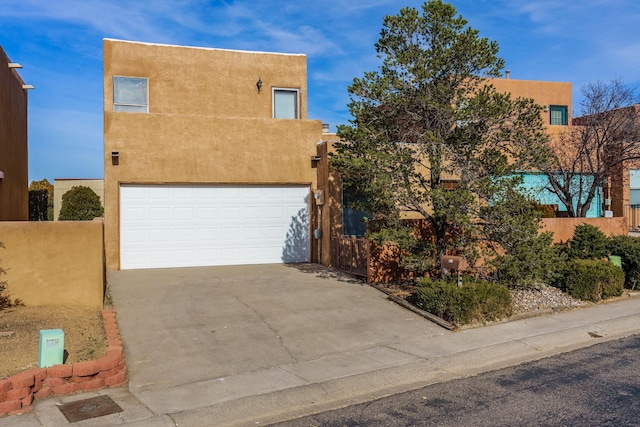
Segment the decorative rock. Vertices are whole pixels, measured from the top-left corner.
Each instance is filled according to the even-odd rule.
[[[48,377],[63,378],[71,377],[73,373],[73,365],[58,364],[47,368]]]
[[[557,288],[549,286],[540,286],[514,290],[510,290],[513,306],[514,314],[528,313],[548,309],[554,309],[573,308],[586,305],[586,303],[580,300],[571,297]]]
[[[73,376],[79,376],[77,377],[94,375],[100,371],[100,367],[98,362],[94,361],[84,361],[82,362],[78,362],[73,365]]]

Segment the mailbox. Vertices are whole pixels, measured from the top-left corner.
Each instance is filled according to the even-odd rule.
[[[465,258],[460,256],[450,256],[444,255],[441,260],[442,268],[449,270],[462,271],[468,269],[468,264]]]

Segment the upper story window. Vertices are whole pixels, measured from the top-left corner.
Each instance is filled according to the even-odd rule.
[[[114,111],[127,112],[148,112],[148,79],[144,78],[125,77],[113,76],[113,98]]]
[[[299,90],[295,89],[273,88],[273,118],[296,119],[300,119],[299,102]]]
[[[550,125],[568,125],[568,106],[560,106],[550,105]]]

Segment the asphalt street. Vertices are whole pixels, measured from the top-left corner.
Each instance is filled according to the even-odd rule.
[[[640,422],[640,336],[636,335],[513,367],[439,384],[373,401],[291,421],[272,425],[278,427],[385,426],[637,426]]]

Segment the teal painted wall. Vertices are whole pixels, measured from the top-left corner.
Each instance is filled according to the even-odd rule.
[[[550,185],[548,179],[545,175],[539,174],[530,174],[522,174],[523,180],[522,188],[529,192],[535,200],[542,204],[558,204],[558,211],[566,211],[565,207],[554,193],[544,188]],[[603,216],[602,205],[602,189],[599,187],[587,213],[586,217],[590,218],[601,217]],[[578,184],[577,179],[576,181],[576,187]]]

